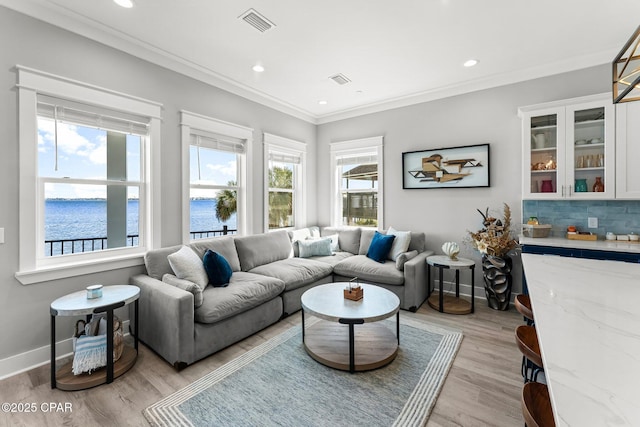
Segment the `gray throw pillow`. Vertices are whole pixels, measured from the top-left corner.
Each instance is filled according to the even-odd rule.
[[[208,277],[203,264],[203,260],[188,246],[183,246],[180,250],[172,254],[167,257],[170,265],[175,275],[176,276],[181,279],[185,279],[198,285],[202,290],[206,287],[209,281]]]
[[[314,256],[332,256],[331,245],[331,238],[325,238],[317,240],[304,240],[298,241],[299,250],[299,254],[300,258],[306,258]]]
[[[412,250],[414,251],[405,252],[398,255],[396,259],[396,268],[401,271],[405,270],[404,269],[404,264],[408,261],[414,258],[418,255],[418,251],[416,250]]]
[[[181,289],[186,291],[192,293],[194,297],[194,307],[197,308],[201,306],[203,302],[203,290],[196,284],[190,281],[184,279],[180,279],[173,275],[168,273],[163,275],[162,280],[163,282]]]

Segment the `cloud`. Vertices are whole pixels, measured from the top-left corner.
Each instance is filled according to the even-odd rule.
[[[58,123],[57,134],[57,145],[59,154],[67,154],[71,156],[75,155],[87,158],[93,164],[106,164],[106,135],[102,133],[91,140],[80,134],[78,126],[65,123]],[[46,152],[53,148],[55,141],[55,124],[53,120],[39,119],[38,124],[38,150],[41,152]]]
[[[232,179],[236,179],[237,173],[237,161],[230,161],[226,164],[212,164],[208,163],[205,167],[212,172],[220,174],[224,176]]]

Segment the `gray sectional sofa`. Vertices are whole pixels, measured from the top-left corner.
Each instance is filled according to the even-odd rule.
[[[391,260],[380,263],[367,258],[366,254],[375,230],[356,228],[311,227],[290,232],[280,231],[249,236],[228,236],[198,240],[188,245],[201,259],[209,248],[226,258],[233,272],[228,287],[205,287],[200,295],[188,291],[196,285],[176,278],[168,257],[182,249],[181,245],[149,251],[145,256],[146,273],[131,278],[131,283],[141,289],[139,301],[139,339],[178,369],[210,355],[259,331],[301,308],[300,297],[307,289],[320,284],[349,280],[357,276],[361,282],[379,285],[398,295],[402,309],[415,311],[427,298],[426,257],[433,252],[425,250],[425,233],[412,233],[408,250],[395,261]],[[302,241],[324,236],[337,237],[338,249],[331,255],[303,258],[299,256],[297,245]]]

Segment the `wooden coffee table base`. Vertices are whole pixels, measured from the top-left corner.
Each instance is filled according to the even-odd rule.
[[[304,346],[308,354],[318,362],[333,368],[350,371],[349,354],[349,325],[321,320],[308,328],[305,334]],[[398,339],[392,330],[378,322],[354,325],[355,341],[355,371],[365,371],[383,367],[395,359],[398,351]]]

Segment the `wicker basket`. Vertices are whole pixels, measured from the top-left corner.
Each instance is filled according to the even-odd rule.
[[[122,355],[124,347],[124,339],[122,321],[116,316],[114,316],[113,321],[113,344],[114,348],[113,353],[113,357],[114,363],[119,360]],[[82,335],[86,335],[86,322],[81,319],[76,322],[74,338],[74,352],[75,350],[75,340]]]
[[[537,225],[527,224],[523,224],[523,234],[525,237],[538,238],[544,238],[548,237],[552,227],[550,224],[543,224]]]

